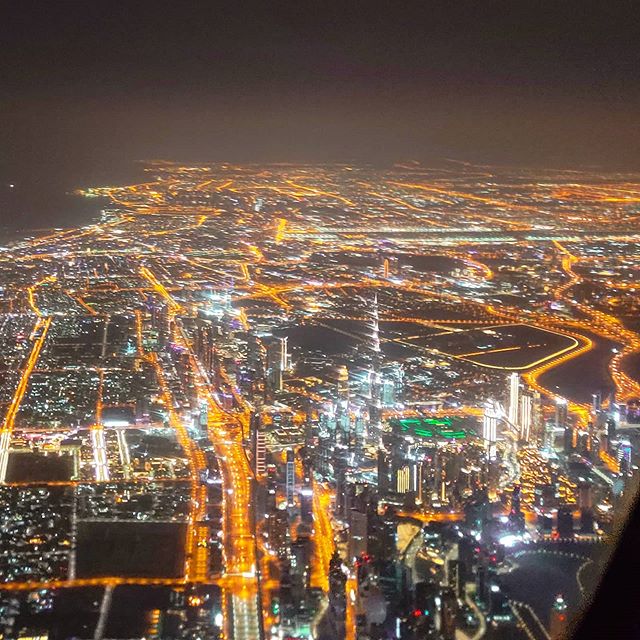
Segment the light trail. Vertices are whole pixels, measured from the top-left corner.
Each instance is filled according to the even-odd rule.
[[[495,274],[490,267],[474,258],[467,253],[452,252],[446,251],[445,254],[458,259],[470,265],[481,272],[483,277],[487,280],[492,280]]]
[[[400,198],[391,196],[387,194],[383,194],[373,191],[369,191],[369,195],[385,199],[391,202],[399,205],[410,210],[423,214],[427,213],[427,209],[418,207],[407,202]],[[432,224],[437,227],[447,228],[447,225],[438,222],[432,221]]]
[[[165,287],[159,281],[153,273],[148,267],[143,266],[140,270],[141,275],[150,283],[152,287],[167,303],[171,312],[176,313],[182,311],[182,306],[174,300]]]
[[[335,548],[335,539],[331,519],[333,494],[331,489],[314,478],[312,485],[313,496],[312,503],[314,524],[313,541],[313,556],[311,566],[311,577],[310,581],[311,587],[322,589],[326,593],[329,588],[329,564]]]
[[[8,464],[10,443],[15,424],[16,417],[26,392],[29,383],[30,377],[35,367],[47,337],[48,332],[52,322],[51,318],[43,319],[39,318],[36,323],[34,333],[41,333],[36,337],[19,382],[4,419],[0,433],[0,483],[5,483]]]
[[[488,198],[467,193],[458,192],[421,184],[406,183],[400,182],[390,182],[394,185],[446,196],[452,198],[459,198],[493,206],[504,209],[509,209],[521,211],[532,211],[533,207],[521,205],[517,205],[505,201]],[[463,215],[501,224],[520,230],[527,230],[531,228],[531,225],[514,220],[499,218],[478,213],[469,212],[465,210]]]
[[[566,300],[566,302],[579,310],[589,318],[588,322],[575,322],[580,326],[592,331],[622,345],[621,349],[617,351],[609,363],[609,371],[614,382],[620,399],[627,399],[631,397],[640,397],[640,383],[629,376],[622,368],[622,361],[629,356],[640,353],[640,336],[634,331],[625,328],[618,318],[571,299],[566,298],[566,292],[573,285],[582,282],[582,278],[574,272],[573,267],[580,259],[563,246],[560,242],[554,240],[554,245],[563,255],[562,268],[569,278],[568,282],[556,290],[556,295]]]
[[[81,306],[89,315],[93,316],[97,316],[98,314],[95,309],[88,305],[84,300],[79,294],[74,294],[69,291],[64,291],[67,295]]]
[[[356,632],[357,634],[357,614],[358,592],[358,583],[357,578],[354,574],[350,573],[347,579],[345,588],[346,592],[345,630],[345,640],[357,640]]]
[[[208,403],[208,433],[220,465],[224,495],[223,506],[224,571],[223,582],[226,594],[227,610],[223,612],[225,624],[225,637],[235,640],[255,640],[262,637],[259,610],[260,591],[258,587],[256,542],[253,524],[252,487],[253,475],[241,441],[242,418],[221,408],[211,390],[208,379],[190,348],[188,340],[181,327],[176,334],[177,341],[189,351],[191,365],[199,396]]]
[[[252,527],[252,507],[251,470],[237,433],[233,426],[234,418],[220,408],[212,394],[206,392],[208,385],[204,385],[200,388],[209,404],[209,437],[214,446],[222,470],[223,486],[226,495],[223,504],[223,530],[225,545],[225,578],[233,578],[226,581],[233,620],[233,629],[229,624],[229,617],[225,616],[227,623],[227,636],[236,640],[253,640],[262,636],[259,628],[257,564],[255,534]]]
[[[50,481],[44,480],[40,481],[36,480],[8,482],[3,483],[3,486],[20,488],[21,487],[76,487],[80,485],[92,485],[99,484],[96,480],[86,479],[80,480],[72,480]],[[125,481],[129,484],[137,485],[148,484],[152,485],[158,483],[163,484],[168,483],[183,484],[187,484],[191,481],[187,478],[168,477],[164,478],[152,477],[133,477]],[[118,429],[117,433],[125,433]]]
[[[262,251],[255,245],[248,244],[247,247],[252,254],[253,254],[256,259],[257,262],[261,262],[265,260],[265,257]],[[285,220],[285,224],[286,226],[286,222]]]
[[[27,288],[28,303],[33,312],[40,318],[42,318],[43,314],[37,305],[35,298],[35,290],[45,284],[53,283],[57,280],[56,276],[48,276],[43,279],[39,281]]]
[[[146,354],[145,353],[143,343],[143,338],[142,315],[139,310],[135,310],[136,334],[136,344],[138,356],[144,358]]]
[[[403,518],[409,518],[414,519],[426,524],[436,522],[456,522],[461,521],[464,517],[464,513],[460,512],[446,512],[424,511],[413,511],[401,510],[397,512],[397,516]]]
[[[106,454],[106,445],[104,433],[104,429],[100,427],[95,426],[91,428],[90,432],[92,447],[94,454],[94,464],[96,481],[105,482],[109,480],[110,478],[107,455]]]
[[[31,581],[17,582],[0,582],[0,591],[15,592],[83,588],[130,585],[149,586],[183,586],[187,584],[186,579],[165,578],[129,577],[119,576],[109,576],[111,577],[88,578],[79,578],[72,580]],[[220,582],[219,579],[211,581],[212,585]]]

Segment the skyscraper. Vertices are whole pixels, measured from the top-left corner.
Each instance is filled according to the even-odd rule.
[[[251,417],[251,438],[254,468],[254,473],[258,479],[264,476],[266,469],[266,436],[262,425],[259,413],[254,413]]]
[[[496,401],[488,401],[485,407],[483,419],[483,439],[484,439],[487,452],[487,459],[491,461],[495,460],[497,454],[496,447],[498,422],[500,414]]]
[[[601,409],[601,401],[602,401],[600,392],[592,394],[592,412],[595,416]]]
[[[567,401],[563,398],[557,397],[555,403],[555,425],[557,429],[564,429],[567,421],[568,413]]]
[[[274,337],[269,343],[267,347],[267,395],[270,396],[283,390],[283,374],[287,366],[287,337]]]
[[[508,418],[509,422],[516,427],[519,426],[519,413],[520,391],[520,378],[517,372],[513,372],[509,377],[509,395]]]
[[[349,383],[348,370],[346,366],[342,365],[337,369],[337,395],[338,399],[336,405],[336,432],[335,434],[336,444],[346,447],[347,449],[351,449],[355,443],[353,437],[349,404]]]
[[[532,439],[538,444],[542,442],[543,438],[544,420],[543,421],[542,402],[540,391],[534,390],[532,394],[532,408],[531,423]]]
[[[286,500],[287,508],[290,508],[294,506],[295,476],[295,455],[293,450],[289,449],[286,454],[285,485]]]
[[[523,394],[520,399],[520,428],[519,432],[520,438],[523,442],[528,443],[531,439],[531,431],[533,419],[533,399],[531,395],[527,394]]]
[[[371,336],[370,339],[370,352],[371,362],[369,374],[369,399],[368,403],[369,415],[369,443],[374,446],[378,447],[380,439],[382,427],[381,392],[382,388],[381,381],[381,353],[379,333],[379,323],[378,302],[377,293],[375,293],[372,308],[370,315],[371,319],[369,323]]]

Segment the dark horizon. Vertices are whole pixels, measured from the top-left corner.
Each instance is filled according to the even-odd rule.
[[[118,172],[125,163],[157,157],[180,160],[390,163],[396,161],[447,158],[479,163],[555,168],[597,166],[609,169],[640,169],[640,132],[636,115],[640,107],[638,28],[631,2],[543,4],[527,7],[510,3],[434,2],[379,6],[351,3],[319,8],[308,5],[215,4],[204,8],[186,3],[60,3],[43,7],[41,3],[23,2],[3,10],[0,115],[2,119],[0,175],[3,181],[27,179],[65,190]]]

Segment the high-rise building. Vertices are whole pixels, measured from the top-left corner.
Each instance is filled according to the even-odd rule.
[[[542,442],[544,434],[543,435],[544,422],[543,418],[541,394],[535,389],[532,394],[532,404],[531,423],[532,439],[538,444]]]
[[[385,365],[382,370],[382,406],[393,406],[400,398],[402,393],[404,373],[400,363],[392,363],[394,364]]]
[[[358,509],[352,508],[349,514],[348,558],[350,561],[368,552],[368,515],[366,511],[362,511]]]
[[[219,333],[219,327],[210,321],[198,317],[194,341],[194,349],[199,361],[203,366],[205,370],[209,375],[214,371],[215,356],[215,340]]]
[[[518,373],[514,372],[509,377],[509,394],[508,417],[509,422],[516,427],[519,425],[520,391],[520,377]]]
[[[560,538],[572,538],[574,534],[573,525],[573,509],[567,505],[563,505],[558,508],[557,515],[557,531]]]
[[[259,479],[263,477],[266,471],[266,455],[267,451],[266,444],[266,435],[261,423],[260,414],[253,414],[251,418],[251,434],[252,450],[255,476]]]
[[[381,372],[382,356],[380,347],[379,328],[378,301],[376,292],[373,301],[372,308],[369,314],[370,320],[368,323],[370,332],[369,349],[370,361],[371,361],[369,373],[369,390],[367,402],[369,414],[369,424],[368,435],[369,445],[378,447],[382,431]]]
[[[568,411],[567,401],[563,398],[557,397],[555,403],[555,426],[559,431],[561,428],[563,431],[567,423]]]
[[[348,370],[346,366],[339,366],[336,371],[336,383],[337,401],[335,405],[336,427],[335,437],[336,443],[344,446],[349,447],[351,443],[351,424],[349,402],[349,381]]]
[[[553,450],[555,442],[555,423],[549,419],[545,424],[544,433],[543,446],[546,450],[551,452]]]
[[[532,434],[533,414],[533,407],[534,405],[532,396],[528,394],[523,394],[520,399],[520,429],[519,434],[522,441],[526,443],[530,442]]]
[[[349,373],[346,365],[342,365],[336,368],[336,387],[338,402],[347,404],[349,401]]]
[[[348,512],[350,508],[350,485],[347,474],[348,466],[348,450],[342,446],[336,446],[333,452],[333,474],[336,488],[335,511],[337,517],[345,521],[348,516]]]
[[[605,427],[605,434],[607,438],[609,445],[615,440],[616,436],[616,422],[614,418],[611,417],[606,420]]]
[[[267,369],[266,373],[267,391],[267,395],[270,396],[283,390],[283,374],[287,367],[288,356],[287,353],[287,337],[274,337],[269,342],[267,348]]]
[[[379,494],[384,497],[388,494],[392,486],[392,466],[391,455],[387,449],[383,447],[379,447],[377,454],[377,464],[378,490]]]
[[[566,422],[564,427],[563,436],[563,446],[565,454],[569,454],[573,452],[574,446],[574,430],[572,425],[568,422]]]
[[[405,465],[396,471],[396,492],[402,494],[409,492],[411,489],[411,470],[409,465]]]
[[[602,401],[600,392],[592,394],[592,411],[595,416],[600,410],[601,412],[601,405]]]
[[[580,509],[580,531],[584,534],[593,534],[594,530],[593,501],[593,485],[588,482],[584,482],[579,485],[578,500],[578,505]]]
[[[497,455],[496,445],[497,437],[497,428],[500,415],[499,409],[495,401],[488,401],[485,407],[483,418],[483,436],[487,453],[487,459],[491,461],[495,460]]]
[[[257,404],[261,402],[265,376],[264,348],[258,337],[252,333],[247,334],[247,352],[246,367],[247,371],[246,380],[246,388],[252,403]]]
[[[285,481],[285,491],[287,508],[290,508],[294,506],[295,485],[295,455],[293,450],[289,449],[286,454]]]

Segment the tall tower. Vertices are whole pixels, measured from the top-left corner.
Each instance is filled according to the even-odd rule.
[[[509,422],[514,426],[519,426],[520,378],[519,373],[513,372],[509,377],[509,395],[508,418]]]
[[[497,427],[500,414],[496,401],[488,401],[485,407],[483,418],[483,438],[485,443],[487,459],[490,461],[494,461],[497,456],[496,446],[497,436]]]
[[[260,414],[254,413],[251,417],[251,441],[255,476],[259,479],[263,478],[266,471],[266,439],[265,432],[262,426]]]
[[[557,397],[555,403],[555,427],[558,429],[564,429],[566,425],[567,421],[568,413],[567,401],[563,398]]]
[[[533,399],[531,395],[527,394],[523,394],[520,399],[520,432],[519,430],[520,439],[527,444],[531,438],[531,432],[533,413]]]
[[[369,443],[377,447],[379,444],[382,428],[381,390],[381,362],[382,358],[380,345],[379,330],[379,317],[377,292],[374,296],[368,324],[369,334],[369,346],[371,362],[369,373],[369,396],[368,400],[369,420]]]
[[[546,451],[552,452],[554,448],[555,442],[555,429],[554,425],[555,423],[549,420],[545,423],[544,433],[543,446]]]
[[[601,393],[600,392],[592,394],[592,412],[594,416],[598,414],[601,410],[602,406],[601,407],[602,402]]]
[[[543,418],[541,394],[536,390],[534,390],[532,396],[532,417],[531,415],[533,438],[538,445],[543,440]]]
[[[274,393],[283,391],[283,374],[287,366],[287,337],[274,337],[267,347],[267,395],[271,397]]]
[[[295,455],[293,450],[289,449],[286,454],[285,485],[286,500],[287,508],[292,508],[294,505],[295,479]]]
[[[347,367],[342,365],[337,368],[336,375],[336,388],[337,392],[336,415],[336,442],[346,447],[350,447],[352,443],[352,437],[350,426],[349,395],[349,376]]]

